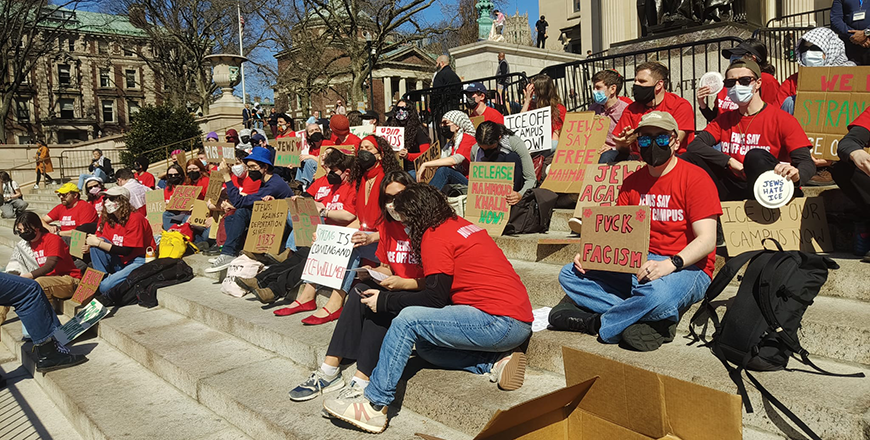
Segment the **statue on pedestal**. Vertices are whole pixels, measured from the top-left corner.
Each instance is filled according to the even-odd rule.
[[[479,17],[477,21],[479,29],[479,40],[485,40],[489,37],[493,22],[491,15],[494,5],[491,0],[479,0],[474,7],[478,10]]]
[[[675,27],[697,24],[706,24],[731,20],[733,16],[732,5],[734,0],[637,0],[637,7],[641,28],[641,34],[645,36],[663,30],[670,30]]]

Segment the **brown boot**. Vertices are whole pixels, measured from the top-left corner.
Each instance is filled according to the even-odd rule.
[[[269,253],[264,254],[265,259],[268,260],[267,265],[278,264],[283,262],[292,255],[292,251],[288,248],[282,252],[276,255]]]
[[[239,278],[241,277],[235,279],[236,284],[244,290],[254,295],[261,303],[268,304],[273,302],[277,299],[273,292],[268,288],[260,288],[260,287],[256,278]]]

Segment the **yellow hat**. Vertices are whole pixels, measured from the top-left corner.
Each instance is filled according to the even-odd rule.
[[[79,193],[80,191],[76,184],[71,182],[67,182],[55,191],[58,194],[68,194],[66,193],[74,192]]]

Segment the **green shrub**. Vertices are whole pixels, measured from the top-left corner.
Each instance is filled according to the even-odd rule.
[[[127,151],[122,153],[122,160],[128,167],[132,167],[135,158],[143,155],[148,157],[150,164],[165,159],[174,150],[179,149],[189,152],[202,147],[202,132],[193,115],[183,108],[165,104],[158,106],[145,106],[131,117],[131,129],[125,136],[125,144]],[[186,157],[193,157],[189,153]]]

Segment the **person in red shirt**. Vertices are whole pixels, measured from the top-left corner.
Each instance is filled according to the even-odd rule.
[[[306,126],[305,139],[309,149],[307,154],[302,154],[300,158],[301,160],[301,166],[296,169],[295,180],[301,182],[304,188],[308,188],[314,180],[318,165],[322,147],[325,146],[335,145],[329,140],[323,138],[321,127],[317,124],[313,123]]]
[[[276,138],[292,137],[296,137],[296,132],[291,128],[291,124],[292,120],[289,116],[283,113],[279,113],[276,118],[278,123],[277,128],[277,134]]]
[[[565,266],[559,276],[560,284],[568,298],[552,309],[548,321],[555,329],[581,332],[598,336],[605,344],[622,342],[639,351],[650,351],[673,340],[680,314],[702,298],[711,281],[715,258],[716,222],[722,211],[719,201],[709,196],[715,189],[713,182],[701,169],[676,157],[675,152],[679,147],[678,124],[669,113],[653,112],[644,116],[636,130],[641,157],[648,164],[625,179],[618,196],[617,206],[650,206],[650,237],[648,258],[635,274],[588,270],[582,268],[582,261],[595,256],[595,244],[588,244],[581,250],[587,258],[576,255],[573,263]]]
[[[671,114],[678,124],[681,149],[680,154],[685,150],[685,146],[692,142],[695,130],[694,111],[691,104],[686,100],[676,94],[666,91],[665,86],[668,82],[669,70],[659,62],[651,61],[638,65],[635,70],[635,80],[633,88],[633,94],[635,102],[627,107],[619,121],[613,129],[613,140],[616,145],[616,149],[623,155],[629,153],[637,155],[639,151],[635,140],[636,136],[634,132],[643,115],[653,111],[661,111]]]
[[[431,143],[427,130],[423,125],[415,108],[412,103],[402,99],[396,105],[390,115],[385,122],[385,126],[392,127],[404,127],[404,146],[405,148],[398,150],[398,156],[402,159],[403,169],[408,172],[413,176],[415,171],[414,159],[415,160],[430,148]]]
[[[721,53],[723,57],[729,60],[729,64],[743,57],[748,57],[758,64],[762,72],[760,77],[761,89],[760,93],[763,101],[769,104],[778,106],[777,97],[780,85],[778,81],[771,73],[775,73],[775,68],[767,62],[768,52],[766,45],[760,40],[752,38],[748,38],[732,49],[723,49]],[[708,107],[707,97],[711,95],[709,86],[698,88],[698,108],[709,123],[723,111],[735,110],[738,106],[728,96],[728,89],[723,87],[714,99],[712,108]]]
[[[147,172],[149,165],[148,157],[142,156],[136,159],[135,166],[136,170],[135,175],[136,180],[140,182],[143,185],[153,190],[156,184],[155,178],[152,173]]]
[[[200,159],[188,159],[186,166],[186,180],[185,185],[200,186],[200,192],[197,198],[204,201],[209,184],[209,171]],[[195,235],[194,242],[204,246],[208,245],[210,228],[203,228],[195,225],[191,225]],[[188,221],[190,215],[189,211],[184,218],[184,222]]]
[[[865,149],[870,147],[870,108],[868,108],[848,126],[849,132],[838,144],[838,155],[840,160],[834,164],[831,170],[832,177],[844,194],[858,206],[863,214],[863,220],[856,222],[855,254],[863,257],[862,261],[870,263],[870,241],[867,237],[870,233],[870,193],[870,154]]]
[[[98,216],[93,206],[86,201],[81,200],[79,188],[73,182],[68,182],[55,191],[62,202],[41,218],[47,229],[57,234],[67,237],[71,236],[71,231],[77,229],[95,231],[98,220]],[[56,221],[59,222],[59,226],[52,226],[49,224]]]
[[[556,150],[562,126],[567,115],[567,109],[562,103],[553,80],[546,74],[542,73],[533,77],[524,90],[524,103],[521,111],[524,112],[547,107],[551,107],[552,133],[552,141],[551,152]]]
[[[89,178],[85,181],[85,191],[87,195],[87,202],[92,205],[98,217],[102,211],[104,197],[102,193],[104,190],[102,179],[98,177],[94,176]]]
[[[447,184],[458,183],[467,185],[470,166],[472,147],[478,142],[475,138],[476,129],[467,115],[459,111],[450,110],[442,118],[440,129],[440,134],[449,140],[446,147],[449,156],[422,163],[417,172],[417,179],[420,183],[425,175],[425,171],[430,168],[438,168],[428,184],[442,190]]]
[[[86,249],[90,254],[94,268],[106,274],[99,287],[100,293],[104,294],[127,278],[131,272],[145,263],[145,255],[148,247],[156,249],[151,227],[146,218],[134,210],[129,202],[129,191],[122,187],[114,187],[106,191],[106,199],[104,203],[104,209],[97,234],[88,234],[85,241]]]
[[[760,96],[760,68],[753,60],[742,58],[732,63],[726,72],[725,84],[733,101],[739,105],[738,109],[722,113],[707,126],[681,157],[705,170],[716,184],[721,201],[752,199],[755,181],[762,173],[771,170],[791,180],[799,187],[807,182],[815,173],[815,166],[811,156],[809,139],[796,119],[780,109],[766,104]],[[721,152],[712,147],[717,144],[721,144]]]
[[[481,82],[474,82],[463,87],[464,99],[465,104],[468,109],[470,117],[483,116],[484,120],[504,124],[504,117],[500,112],[493,108],[486,105],[487,100],[486,95],[487,89]]]
[[[360,138],[350,132],[349,127],[349,121],[345,115],[335,115],[330,118],[329,126],[332,136],[330,140],[333,144],[338,146],[345,145],[353,145],[355,150],[358,150],[361,140]]]
[[[375,289],[361,291],[362,303],[376,313],[398,313],[385,336],[377,364],[371,375],[369,384],[361,394],[324,400],[324,409],[331,415],[370,432],[382,432],[387,427],[387,406],[394,401],[396,388],[415,345],[418,356],[440,368],[459,369],[487,376],[503,390],[515,390],[523,384],[526,364],[525,354],[514,350],[530,337],[533,318],[528,292],[508,260],[485,230],[456,215],[443,194],[429,185],[416,184],[409,186],[395,197],[390,216],[401,221],[407,229],[412,256],[422,264],[426,284],[421,291],[399,293]]]
[[[22,240],[28,242],[39,268],[19,275],[25,278],[34,279],[42,288],[49,299],[67,299],[72,297],[77,287],[82,274],[74,263],[68,246],[59,236],[50,233],[43,225],[37,214],[28,211],[17,218],[14,227],[16,232]]]
[[[324,165],[329,171],[327,175],[316,180],[306,191],[316,201],[316,205],[325,223],[331,225],[345,226],[356,219],[355,207],[357,191],[355,187],[350,181],[351,170],[354,160],[353,156],[347,155],[336,149],[329,149],[323,159]]]

